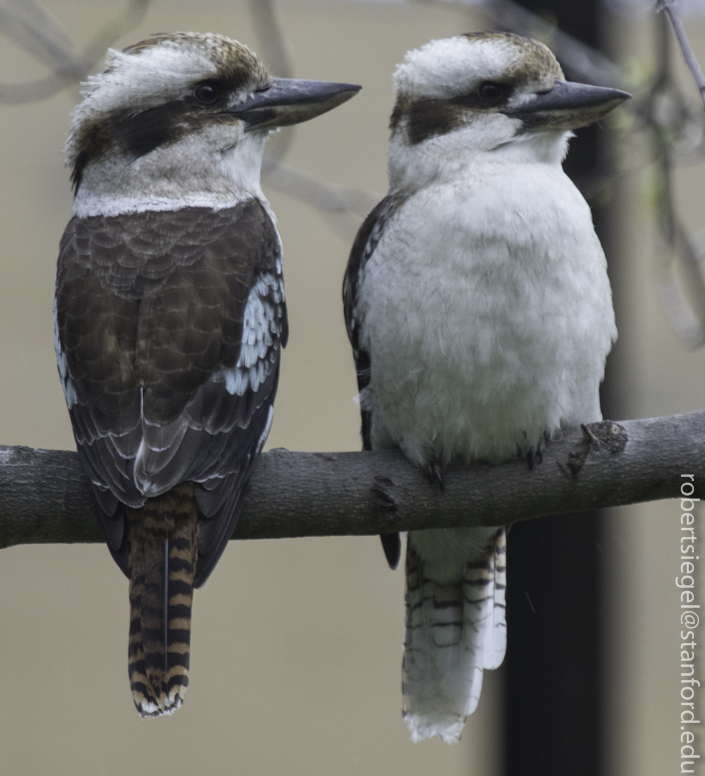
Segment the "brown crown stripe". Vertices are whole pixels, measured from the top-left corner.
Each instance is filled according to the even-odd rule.
[[[408,142],[414,146],[432,137],[446,134],[473,121],[476,116],[501,110],[514,93],[532,79],[538,82],[565,77],[551,52],[538,42],[515,35],[497,35],[468,33],[465,37],[470,40],[505,39],[521,51],[521,56],[516,66],[497,82],[503,89],[499,101],[489,104],[482,100],[476,91],[455,95],[447,99],[413,98],[404,93],[398,94],[390,120],[392,134],[401,128],[405,131]]]
[[[163,105],[139,111],[122,111],[100,116],[83,122],[76,128],[73,140],[74,149],[70,161],[73,167],[72,179],[76,188],[80,185],[83,170],[90,161],[104,156],[109,149],[119,149],[138,157],[162,145],[175,142],[185,132],[205,123],[233,120],[222,114],[222,101],[218,100],[211,106],[200,105],[190,94],[182,98]],[[217,83],[224,95],[233,95],[249,86],[253,89],[266,85],[268,78],[267,71],[256,56],[244,47],[222,38],[218,44],[187,34],[176,35],[171,34],[156,36],[123,50],[128,54],[134,54],[165,41],[187,42],[202,49],[217,66],[216,74],[208,80]]]

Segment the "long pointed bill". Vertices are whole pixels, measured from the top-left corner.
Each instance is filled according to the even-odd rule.
[[[522,119],[525,131],[538,131],[547,129],[570,130],[586,126],[599,120],[631,97],[629,93],[616,89],[558,80],[549,91],[535,95],[532,99],[514,108],[510,108],[503,111],[507,115]]]
[[[273,78],[266,89],[254,93],[248,98],[226,112],[245,122],[247,130],[259,130],[291,125],[306,121],[322,114],[338,106],[351,98],[360,90],[361,86],[353,84],[278,78]]]

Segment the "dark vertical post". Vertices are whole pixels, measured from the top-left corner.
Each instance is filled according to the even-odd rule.
[[[508,643],[505,674],[505,776],[599,776],[605,772],[601,723],[602,634],[601,629],[601,522],[596,512],[569,517],[548,518],[520,523],[511,529],[508,542]],[[600,42],[600,0],[519,0],[519,4],[535,13],[553,17],[560,29],[596,49]],[[598,163],[600,135],[605,131],[595,126],[580,130],[572,141],[564,169],[579,184]],[[603,214],[593,206],[593,217],[609,258],[610,254],[603,228]],[[611,407],[603,402],[603,411],[608,418]]]

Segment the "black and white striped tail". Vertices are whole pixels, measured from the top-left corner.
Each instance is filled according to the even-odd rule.
[[[458,576],[450,582],[438,583],[425,572],[424,563],[410,540],[407,545],[406,573],[407,579],[405,649],[403,667],[403,715],[414,742],[438,735],[448,744],[458,741],[467,717],[476,707],[481,693],[483,670],[497,668],[503,660],[506,644],[505,595],[506,583],[506,535],[504,527],[491,536],[484,549],[476,553],[465,563]]]
[[[127,509],[127,525],[129,545],[130,597],[130,626],[128,656],[129,675],[134,702],[143,718],[172,713],[181,706],[188,684],[189,654],[193,584],[197,557],[198,513],[192,485],[184,482],[162,496],[148,500],[142,509]]]

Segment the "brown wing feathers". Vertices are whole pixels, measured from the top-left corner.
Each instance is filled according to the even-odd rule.
[[[81,460],[93,483],[111,553],[130,580],[130,678],[136,705],[145,716],[171,712],[181,704],[188,679],[191,590],[205,581],[232,534],[247,483],[268,428],[277,383],[280,349],[286,341],[286,313],[282,287],[279,240],[270,218],[259,201],[250,201],[228,210],[215,211],[203,208],[71,220],[62,241],[57,276],[56,313],[57,357]],[[254,287],[262,291],[256,300],[267,314],[267,331],[247,332],[257,342],[246,367],[239,367],[247,305]]]

